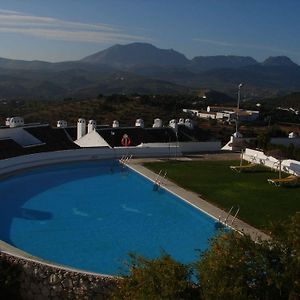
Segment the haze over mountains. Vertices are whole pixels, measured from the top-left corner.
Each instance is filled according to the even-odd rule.
[[[180,53],[174,50],[159,49],[150,44],[140,43],[133,43],[126,45],[116,45],[77,61],[54,63],[39,61],[23,61],[0,58],[0,98],[12,99],[19,98],[26,98],[44,99],[74,97],[92,97],[100,94],[123,93],[138,93],[161,94],[188,93],[195,92],[200,89],[212,89],[233,95],[236,94],[237,85],[241,82],[245,83],[243,93],[248,97],[270,97],[300,90],[300,66],[291,61],[287,56],[268,57],[264,62],[259,62],[250,57],[236,56],[198,56],[190,60]]]

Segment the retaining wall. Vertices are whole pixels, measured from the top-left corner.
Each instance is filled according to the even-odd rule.
[[[150,156],[160,156],[175,155],[175,149],[172,147],[169,153],[169,148],[154,148],[149,149],[127,148],[123,147],[114,149],[106,148],[89,148],[68,150],[49,152],[38,153],[10,158],[6,159],[0,160],[0,175],[11,172],[21,169],[34,167],[49,164],[78,161],[83,161],[105,159],[118,159],[125,155],[132,155],[136,157]]]
[[[73,270],[64,269],[46,264],[44,264],[28,259],[18,257],[2,252],[0,255],[0,259],[6,262],[11,266],[12,274],[16,274],[14,279],[16,282],[16,288],[22,299],[29,300],[56,299],[79,299],[96,300],[109,299],[109,295],[120,279],[116,277],[100,275],[89,273],[78,272]]]
[[[147,144],[140,147],[123,147],[109,148],[105,147],[101,148],[86,148],[49,152],[37,153],[0,160],[0,175],[6,173],[15,171],[19,169],[34,167],[47,164],[56,163],[78,161],[104,159],[111,159],[113,158],[118,159],[125,155],[131,155],[134,157],[173,157],[182,156],[183,153],[204,152],[220,151],[220,142],[189,142],[187,143],[181,143],[178,145],[165,145],[160,144],[147,146]]]

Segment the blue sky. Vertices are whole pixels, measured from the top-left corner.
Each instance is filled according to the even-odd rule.
[[[134,42],[148,42],[160,48],[172,48],[184,54],[189,58],[200,55],[243,55],[251,56],[260,61],[270,56],[287,55],[300,65],[300,0],[145,0],[0,0],[0,57],[30,60],[36,59],[50,61],[76,60],[118,43],[123,44]]]

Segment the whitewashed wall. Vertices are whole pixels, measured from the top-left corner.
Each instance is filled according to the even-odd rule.
[[[221,149],[221,142],[219,141],[211,141],[209,142],[182,142],[162,143],[148,143],[142,144],[138,146],[143,148],[147,147],[152,148],[163,147],[172,148],[177,147],[177,151],[181,154],[191,153],[206,152],[213,152],[220,151]],[[176,151],[176,149],[173,150]]]
[[[279,160],[275,159],[275,158],[270,156],[266,156],[262,151],[259,151],[251,149],[246,148],[245,153],[244,151],[243,158],[248,161],[259,164],[264,165],[273,169],[278,169],[279,167]],[[281,166],[282,164],[282,170],[287,173],[292,174],[299,176],[300,176],[300,162],[295,160],[291,160],[287,159],[289,160],[283,160]]]
[[[140,147],[131,147],[101,148],[87,148],[49,152],[39,153],[21,156],[0,160],[0,174],[11,172],[24,168],[28,168],[48,164],[65,162],[78,161],[104,159],[120,159],[122,156],[127,155],[135,157],[173,157],[182,156],[182,152],[193,152],[216,151],[220,150],[220,142],[209,142],[197,143],[189,142],[187,143],[180,143],[179,147],[173,144],[170,145],[166,144],[157,144],[156,147],[151,144],[151,148],[147,143]]]
[[[0,160],[0,175],[11,172],[21,169],[56,163],[78,161],[84,161],[102,159],[118,159],[125,155],[133,155],[133,157],[146,157],[169,156],[181,155],[178,150],[174,147],[170,149],[168,147],[152,148],[139,148],[122,147],[113,149],[105,148],[87,148],[81,149],[69,150],[50,152],[39,153],[21,156]]]

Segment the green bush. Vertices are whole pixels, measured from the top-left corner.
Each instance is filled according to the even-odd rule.
[[[265,243],[259,244],[255,244],[248,235],[242,236],[235,232],[230,232],[213,239],[209,248],[201,257],[195,266],[202,289],[204,299],[271,299],[281,299],[275,284],[272,279],[273,265],[273,259],[277,258],[268,247]]]
[[[280,289],[283,296],[285,295],[287,299],[294,299],[292,300],[300,299],[300,211],[293,216],[285,221],[277,224],[273,228],[273,237],[271,245],[272,248],[277,250],[279,254],[279,259],[281,268],[279,273],[278,271],[274,279],[276,284]]]
[[[198,261],[195,266],[201,286],[204,299],[268,299],[272,300],[279,299],[288,299],[292,300],[300,299],[300,214],[296,214],[285,222],[273,226],[272,235],[272,240],[255,242],[247,235],[241,235],[235,232],[226,233],[211,240],[211,244],[208,250],[204,252]]]
[[[191,278],[191,271],[189,267],[174,260],[167,254],[162,254],[159,258],[151,260],[131,254],[129,263],[130,269],[130,274],[124,277],[120,282],[117,288],[112,295],[112,299],[128,299],[132,300],[137,299],[154,300],[164,299],[162,300],[187,299],[199,299],[198,290],[192,287]]]

